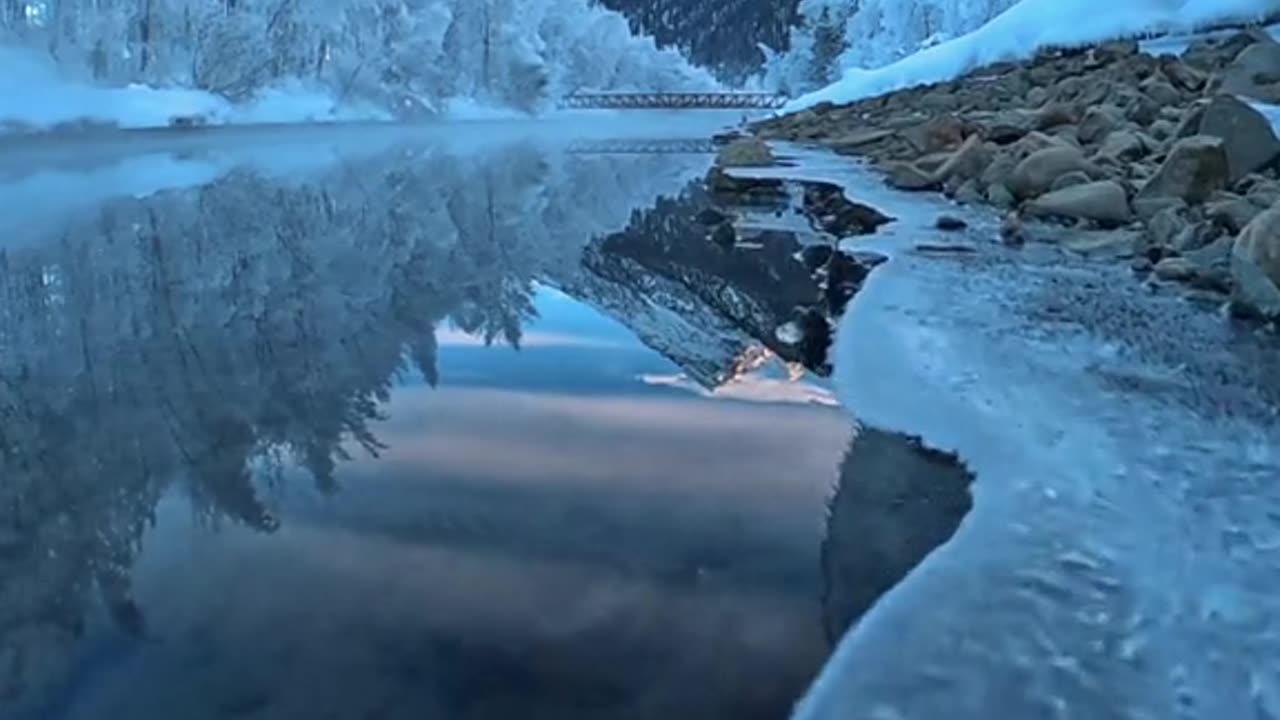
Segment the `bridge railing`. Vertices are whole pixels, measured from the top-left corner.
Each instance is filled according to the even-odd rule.
[[[575,93],[562,98],[558,106],[565,109],[661,110],[779,109],[789,101],[786,95],[752,92],[672,92],[620,93],[602,92],[598,93]]]

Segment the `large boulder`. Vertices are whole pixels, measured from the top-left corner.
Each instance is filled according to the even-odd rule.
[[[1032,201],[1025,207],[1028,213],[1035,216],[1047,216],[1092,221],[1103,225],[1112,226],[1129,222],[1133,216],[1125,189],[1116,181],[1106,180],[1067,187],[1051,192]]]
[[[1247,175],[1272,163],[1280,153],[1280,143],[1267,118],[1244,102],[1231,95],[1218,95],[1205,109],[1199,125],[1199,134],[1222,138],[1227,157],[1230,183],[1234,183]]]
[[[1220,73],[1220,89],[1224,92],[1241,95],[1269,103],[1280,103],[1280,44],[1273,41],[1260,41],[1248,46]]]
[[[1239,314],[1280,320],[1280,205],[1271,208],[1258,215],[1236,238],[1232,248],[1231,271],[1234,282],[1232,307]]]
[[[947,181],[956,178],[967,180],[979,177],[993,161],[994,151],[984,143],[979,135],[975,134],[970,136],[937,170],[935,176],[940,181]]]
[[[734,140],[721,149],[716,159],[716,164],[722,167],[750,167],[771,166],[776,162],[772,152],[768,146],[763,140],[753,137],[743,137]]]
[[[1153,176],[1138,193],[1137,200],[1179,199],[1191,204],[1203,203],[1216,191],[1226,188],[1229,177],[1229,168],[1224,142],[1221,138],[1202,135],[1196,135],[1179,141],[1174,145],[1164,162]]]
[[[1088,162],[1079,148],[1063,144],[1045,148],[1034,152],[1018,163],[1005,183],[1015,196],[1023,199],[1036,197],[1048,191],[1060,176],[1075,171],[1084,171],[1092,177],[1098,170]]]
[[[1093,143],[1101,140],[1124,122],[1124,114],[1121,109],[1112,105],[1099,105],[1088,108],[1078,128],[1078,138],[1085,143]]]

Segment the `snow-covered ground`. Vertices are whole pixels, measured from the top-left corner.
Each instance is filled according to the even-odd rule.
[[[390,119],[387,113],[372,106],[336,107],[333,101],[321,91],[297,84],[280,86],[261,93],[251,102],[237,106],[216,95],[198,90],[178,88],[159,88],[137,85],[122,87],[101,87],[67,78],[51,61],[29,50],[0,46],[0,121],[0,129],[42,130],[88,124],[125,128],[166,127],[176,118],[199,117],[211,124],[304,122]]]
[[[1189,303],[1180,293],[1151,292],[1115,263],[1091,263],[1042,246],[1010,251],[996,241],[997,217],[980,209],[955,208],[941,198],[895,193],[847,160],[791,149],[799,166],[763,173],[842,182],[850,195],[900,218],[873,239],[855,240],[856,248],[890,255],[854,300],[839,329],[835,351],[837,393],[845,407],[866,425],[923,436],[932,446],[958,451],[976,474],[975,506],[956,535],[879,602],[847,636],[797,712],[799,720],[947,718],[1271,718],[1280,713],[1280,524],[1280,414],[1280,372],[1274,336],[1230,323],[1221,312]],[[937,239],[931,222],[942,210],[967,217],[977,253],[938,257],[912,252],[915,243]]]
[[[920,84],[950,80],[982,65],[1031,57],[1038,49],[1049,46],[1076,46],[1123,37],[1167,33],[1182,33],[1225,21],[1257,21],[1280,12],[1279,0],[1070,0],[1024,0],[974,31],[922,50],[889,65],[872,69],[852,68],[845,71],[842,78],[831,85],[793,100],[784,110],[797,111],[825,101],[844,103]]]

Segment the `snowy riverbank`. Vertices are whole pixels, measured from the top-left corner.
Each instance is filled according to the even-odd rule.
[[[796,714],[803,720],[849,717],[851,707],[867,718],[992,717],[1244,717],[1276,712],[1280,634],[1274,611],[1277,534],[1271,519],[1280,507],[1270,481],[1280,475],[1280,373],[1274,336],[1169,291],[1133,283],[1128,270],[1045,243],[1014,249],[998,241],[1000,216],[980,206],[959,207],[939,196],[891,191],[868,169],[824,152],[780,145],[792,167],[731,170],[734,175],[840,183],[848,196],[898,218],[871,236],[846,239],[844,248],[887,255],[855,297],[839,326],[833,350],[837,391],[846,409],[868,428],[921,436],[930,447],[956,452],[975,474],[974,507],[956,534],[875,605],[844,640]],[[952,214],[970,226],[962,234],[945,234],[933,226],[940,214]]]

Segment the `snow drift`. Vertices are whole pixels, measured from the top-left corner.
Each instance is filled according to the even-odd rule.
[[[897,62],[873,69],[848,68],[839,81],[794,100],[784,110],[797,111],[825,101],[844,103],[920,84],[950,80],[980,66],[996,62],[1030,58],[1037,50],[1049,46],[1078,46],[1122,37],[1190,31],[1227,21],[1258,21],[1280,13],[1280,0],[1023,0],[972,32],[921,50]]]

